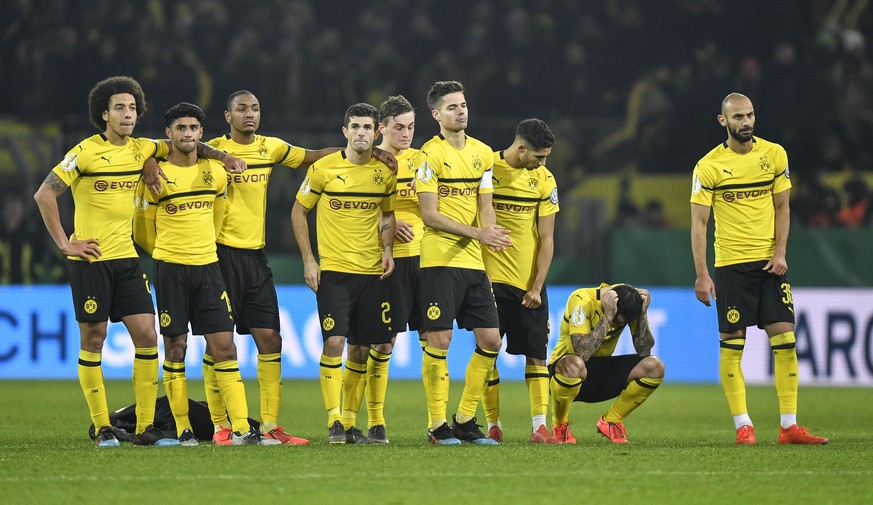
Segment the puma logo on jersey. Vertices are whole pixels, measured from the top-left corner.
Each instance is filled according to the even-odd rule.
[[[723,171],[724,172],[728,174],[728,175],[732,177],[733,176],[732,171],[728,171],[727,169],[722,169]]]
[[[102,159],[106,161],[107,163],[111,163],[109,158],[108,158],[104,156],[100,156],[100,159]]]
[[[336,178],[340,180],[345,184],[347,179],[342,176],[337,175]]]

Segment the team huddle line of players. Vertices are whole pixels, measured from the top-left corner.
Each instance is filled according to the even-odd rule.
[[[309,441],[291,435],[278,423],[281,400],[281,341],[277,295],[264,251],[267,183],[274,164],[308,168],[290,215],[302,257],[305,283],[316,295],[324,346],[319,365],[329,444],[389,442],[384,414],[390,357],[399,331],[418,330],[422,351],[422,375],[428,411],[427,438],[434,445],[497,445],[503,441],[496,360],[505,335],[507,353],[526,356],[525,377],[530,397],[531,443],[576,443],[568,422],[571,403],[613,401],[594,426],[613,443],[627,443],[624,419],[662,384],[665,364],[652,353],[654,338],[648,323],[649,292],[623,283],[575,289],[567,301],[557,345],[548,358],[549,314],[545,283],[553,253],[553,233],[559,205],[557,183],[545,164],[556,138],[539,118],[521,121],[512,144],[498,152],[467,134],[468,109],[461,83],[438,80],[427,94],[427,107],[441,132],[416,149],[412,147],[416,116],[412,103],[400,95],[387,98],[378,109],[362,102],[348,107],[342,124],[346,146],[311,151],[259,133],[260,103],[250,90],[231,93],[224,112],[231,133],[201,143],[205,115],[197,105],[181,102],[164,113],[167,141],[131,137],[138,118],[146,111],[145,95],[135,79],[113,76],[96,84],[89,96],[89,118],[101,133],[80,141],[49,174],[35,196],[48,231],[68,260],[70,282],[81,339],[78,373],[100,448],[120,445],[110,421],[100,362],[108,321],[124,322],[134,343],[135,445],[199,445],[190,419],[185,364],[188,329],[207,340],[202,369],[214,443],[221,445],[305,445]],[[754,428],[745,407],[745,386],[739,364],[747,325],[766,328],[776,359],[776,383],[782,417],[779,443],[827,443],[796,424],[797,364],[785,251],[788,177],[787,157],[781,147],[752,136],[754,113],[749,99],[734,93],[725,98],[719,118],[729,137],[695,167],[692,194],[692,238],[698,299],[709,306],[711,296],[717,300],[721,346],[720,375],[736,426],[738,444],[755,444]],[[448,416],[449,378],[447,360],[454,322],[474,335],[476,346],[467,366],[462,397],[452,416]],[[164,342],[163,382],[175,426],[174,434],[154,427],[159,365],[150,281],[141,268],[134,242],[153,257],[157,319]],[[258,427],[251,425],[233,337],[234,330],[255,340],[261,413]],[[75,206],[74,231],[69,237],[61,226],[57,198],[71,187]],[[706,228],[711,208],[717,221],[715,280],[710,279],[706,259]],[[624,328],[629,327],[635,354],[613,355]],[[749,210],[761,216],[751,231],[737,229],[736,218]],[[313,252],[307,215],[315,208],[318,259]],[[728,199],[726,193],[752,188],[760,198]],[[367,433],[358,427],[357,415],[362,403],[368,407]],[[474,417],[481,402],[486,416],[486,433]],[[546,426],[550,403],[553,423]]]

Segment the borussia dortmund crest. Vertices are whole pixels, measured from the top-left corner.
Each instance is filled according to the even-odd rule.
[[[215,181],[211,171],[203,171],[202,174],[202,179],[204,183],[205,184],[210,186],[214,185]]]
[[[474,156],[473,163],[473,168],[477,171],[483,170],[482,169],[484,164],[479,156]]]
[[[258,153],[261,158],[266,157],[268,153],[266,146],[262,146],[259,150]]]
[[[538,180],[534,178],[530,178],[528,182],[528,184],[529,188],[533,190],[537,189],[538,185]]]
[[[769,161],[766,157],[762,156],[760,159],[760,168],[762,172],[767,173],[772,171],[772,167]]]
[[[137,163],[141,163],[143,158],[142,154],[139,152],[135,152],[133,153],[134,159]]]
[[[381,171],[381,170],[374,172],[373,180],[374,184],[378,185],[380,186],[384,184],[384,177]]]

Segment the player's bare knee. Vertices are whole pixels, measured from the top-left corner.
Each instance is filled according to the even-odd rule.
[[[252,335],[258,350],[259,354],[268,354],[279,353],[281,352],[282,342],[281,334],[277,330],[271,329],[256,329],[252,328]]]
[[[381,344],[375,344],[370,347],[375,351],[384,354],[390,354],[393,349],[392,343],[385,343]]]
[[[337,357],[342,355],[343,349],[345,345],[345,337],[341,336],[332,336],[324,339],[323,352],[324,355],[330,357]]]
[[[229,332],[226,333],[214,334],[208,336],[209,344],[212,355],[216,363],[224,361],[237,360],[237,350],[233,338],[233,334]]]
[[[662,360],[655,356],[648,356],[641,361],[641,363],[644,367],[644,371],[645,377],[656,379],[660,379],[664,377],[665,373],[665,366]]]
[[[558,362],[555,367],[556,372],[566,377],[583,379],[587,377],[587,369],[584,362],[581,357],[574,355],[564,355]]]
[[[347,358],[353,362],[358,363],[366,363],[369,355],[369,346],[349,345],[348,350]]]
[[[183,362],[185,359],[187,348],[187,341],[186,336],[182,336],[168,337],[164,337],[165,360],[172,362]]]
[[[486,329],[478,329],[474,332],[477,345],[482,349],[488,351],[495,352],[499,351],[502,345],[502,341],[499,332],[496,328],[490,328]]]

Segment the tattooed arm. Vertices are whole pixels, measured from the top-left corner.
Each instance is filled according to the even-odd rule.
[[[654,338],[649,325],[647,315],[647,309],[651,301],[649,291],[644,289],[638,289],[643,301],[643,305],[642,312],[635,325],[631,325],[633,344],[636,351],[639,356],[644,357],[649,356],[654,345]]]
[[[202,142],[198,143],[197,151],[198,157],[213,159],[223,162],[225,166],[225,170],[230,173],[242,173],[247,169],[245,161],[217,149]]]
[[[90,238],[82,240],[75,238],[69,241],[60,220],[60,214],[57,200],[69,187],[56,173],[50,172],[37,191],[34,196],[45,225],[57,247],[67,256],[74,256],[90,262],[101,257],[98,239]]]
[[[571,339],[574,349],[577,355],[587,362],[592,355],[600,346],[604,340],[611,324],[611,319],[604,316],[592,331],[587,334],[572,334]]]

